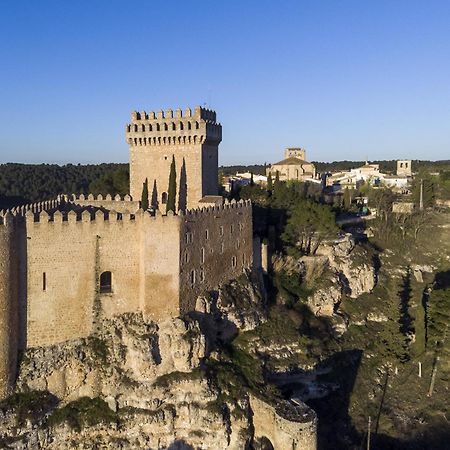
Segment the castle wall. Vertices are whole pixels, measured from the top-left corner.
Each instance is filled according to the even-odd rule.
[[[180,246],[180,283],[182,287],[180,308],[182,313],[194,310],[197,297],[202,293],[211,290],[215,290],[222,283],[238,277],[247,268],[252,267],[253,249],[252,216],[252,209],[250,201],[243,203],[233,203],[201,210],[188,211],[182,218]]]
[[[130,221],[130,216],[118,220],[112,213],[107,221],[103,213],[98,211],[94,218],[85,210],[81,216],[71,212],[63,219],[62,213],[56,213],[51,218],[44,212],[34,218],[32,214],[27,214],[27,248],[28,268],[27,347],[50,345],[67,340],[87,336],[91,333],[94,322],[100,313],[109,316],[114,314],[137,310],[139,302],[139,234],[135,219]],[[112,271],[112,293],[99,293],[99,276],[104,271]]]
[[[11,214],[7,214],[6,217],[0,218],[0,399],[5,398],[10,392],[13,386],[16,374],[17,361],[19,341],[19,306],[18,295],[19,273],[17,241],[17,231]]]
[[[165,216],[160,215],[153,217],[146,213],[142,217],[141,238],[141,258],[142,262],[140,270],[141,290],[141,303],[140,308],[146,317],[156,321],[170,317],[175,317],[179,315],[180,280],[179,275],[180,233],[180,217],[172,214]]]
[[[301,407],[288,402],[280,403],[279,409],[268,404],[253,395],[250,395],[250,403],[253,414],[254,435],[259,438],[264,437],[268,438],[271,442],[275,450],[282,450],[286,449],[299,450],[317,450],[317,419],[315,413],[305,405]]]

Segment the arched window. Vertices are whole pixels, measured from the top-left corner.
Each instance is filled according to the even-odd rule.
[[[167,204],[168,195],[167,192],[163,192],[162,195],[162,204]]]
[[[195,270],[192,270],[190,276],[190,281],[192,286],[194,286],[196,279],[196,275]]]
[[[100,293],[111,293],[112,291],[112,273],[109,271],[104,271],[100,276]]]
[[[138,125],[134,125],[134,131],[137,132],[138,130]]]
[[[176,130],[176,126],[175,123],[172,123],[172,130]]]
[[[188,128],[190,131],[191,127],[191,123],[189,120],[188,124]]]
[[[156,125],[156,131],[160,131],[160,125],[158,122]]]
[[[199,122],[196,121],[195,126],[196,129],[199,129]]]
[[[142,131],[145,132],[145,126],[143,123],[142,127]]]
[[[167,131],[168,131],[168,127],[167,123],[164,123],[164,130]]]
[[[232,267],[235,268],[237,264],[237,260],[236,256],[233,256],[232,259]]]
[[[179,125],[179,129],[182,130],[184,129],[183,124],[183,122],[180,122]]]

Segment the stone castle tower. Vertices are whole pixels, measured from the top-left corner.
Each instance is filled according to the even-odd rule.
[[[303,160],[306,160],[306,150],[302,148],[298,147],[300,148],[286,148],[285,153],[285,159],[293,157],[296,158]]]
[[[200,200],[207,196],[216,196],[218,192],[218,146],[222,138],[222,126],[216,122],[216,112],[196,106],[194,113],[188,107],[183,115],[181,109],[177,109],[175,113],[171,110],[155,112],[132,112],[131,123],[126,125],[126,137],[129,147],[130,159],[130,194],[134,200],[139,200],[142,194],[143,184],[148,179],[149,202],[152,207],[164,209],[164,205],[167,201],[168,186],[171,162],[174,156],[177,176],[177,194],[176,209],[181,210],[197,207]]]
[[[410,160],[398,160],[397,163],[397,175],[400,176],[412,176],[412,161]]]

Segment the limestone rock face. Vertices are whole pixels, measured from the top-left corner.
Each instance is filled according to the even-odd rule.
[[[260,291],[256,289],[253,283],[248,279],[233,281],[222,287],[219,291],[217,302],[217,309],[223,318],[235,324],[237,328],[243,331],[252,330],[265,321],[265,313],[263,309],[263,303]]]
[[[371,292],[375,286],[375,270],[372,264],[364,263],[355,264],[350,257],[340,261],[335,261],[335,266],[339,272],[343,289],[351,298],[356,298],[365,293]]]
[[[339,283],[339,279],[336,276],[331,279],[335,281],[335,283],[328,286],[329,287],[320,288],[314,292],[311,296],[309,296],[307,301],[308,305],[313,313],[320,316],[332,316],[334,312],[335,305],[338,304],[341,298],[341,287]]]
[[[355,245],[355,242],[351,235],[346,234],[339,240],[330,244],[325,244],[320,247],[319,251],[321,255],[328,255],[330,267],[338,274],[342,288],[342,292],[348,295],[352,298],[356,298],[365,293],[371,292],[375,286],[376,278],[375,268],[369,256],[363,248]]]
[[[0,405],[0,444],[14,437],[16,449],[120,448],[124,449],[147,448],[211,448],[235,449],[246,448],[251,438],[251,416],[245,403],[239,408],[245,412],[235,418],[233,401],[226,405],[219,397],[220,392],[198,367],[206,353],[206,341],[195,319],[171,319],[159,324],[145,322],[140,314],[127,314],[103,322],[93,337],[44,348],[28,349],[24,356],[17,385],[17,399]],[[30,403],[35,395],[40,399],[28,409],[26,415],[17,405]],[[42,411],[36,404],[42,404]]]
[[[193,321],[186,322],[178,318],[171,319],[159,324],[159,348],[161,359],[160,373],[166,373],[174,371],[185,372],[189,372],[199,366],[200,362],[206,355],[206,345],[205,336],[201,333],[197,322]]]
[[[318,249],[317,254],[313,256],[304,256],[300,258],[294,258],[290,256],[275,256],[272,261],[274,272],[284,272],[291,277],[297,277],[306,288],[312,288],[312,292],[307,299],[307,303],[313,313],[319,316],[333,316],[344,294],[352,298],[357,298],[361,295],[372,291],[376,283],[376,271],[370,256],[364,248],[357,245],[350,234],[346,234],[336,241],[322,243]]]

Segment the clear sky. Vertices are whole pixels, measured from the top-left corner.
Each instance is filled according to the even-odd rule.
[[[295,0],[291,1],[239,0],[140,1],[96,0],[0,0],[0,162],[104,162],[129,160],[124,135],[124,127],[132,110],[154,110],[206,104],[216,110],[223,127],[223,141],[220,147],[220,162],[226,164],[271,162],[281,159],[284,146],[305,146],[309,160],[421,158],[426,159],[450,159],[450,0]]]

